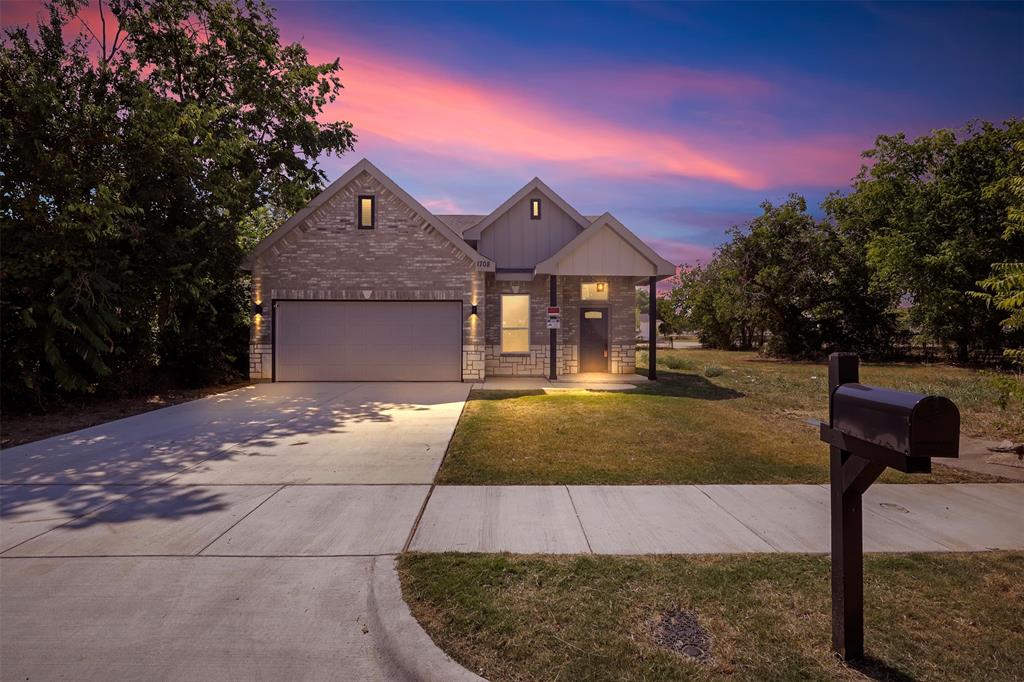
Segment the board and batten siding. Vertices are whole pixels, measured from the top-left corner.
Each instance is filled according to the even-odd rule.
[[[495,261],[500,268],[531,268],[551,256],[579,234],[585,226],[580,225],[541,192],[535,190],[530,193],[485,229],[480,236],[477,249],[481,254]],[[541,200],[541,218],[537,220],[530,219],[530,201],[537,198]]]
[[[656,275],[656,266],[639,253],[627,242],[610,228],[604,225],[599,232],[559,261],[556,275],[580,275],[629,276]]]

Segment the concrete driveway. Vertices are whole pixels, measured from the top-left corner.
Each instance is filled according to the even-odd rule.
[[[393,679],[396,675],[378,635],[370,588],[373,571],[394,571],[376,558],[401,552],[423,505],[469,391],[469,383],[290,383],[259,385],[151,412],[0,452],[0,620],[0,676],[4,679]]]

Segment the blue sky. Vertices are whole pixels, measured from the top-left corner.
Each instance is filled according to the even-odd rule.
[[[846,189],[877,134],[904,131],[914,136],[938,127],[958,127],[973,118],[999,121],[1024,112],[1024,3],[631,3],[470,3],[308,2],[276,2],[284,40],[302,40],[316,60],[340,58],[346,90],[324,117],[352,121],[359,138],[355,154],[322,160],[331,180],[365,155],[435,212],[489,212],[536,174],[584,213],[610,212],[676,263],[705,259],[730,225],[756,215],[761,200],[779,201],[791,192],[803,193],[814,207],[829,191]],[[27,16],[39,2],[4,1],[4,24]]]

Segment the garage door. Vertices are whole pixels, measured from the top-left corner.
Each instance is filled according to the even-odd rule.
[[[281,381],[460,381],[461,375],[462,304],[458,302],[369,302],[278,301],[275,313],[275,344],[276,380]]]

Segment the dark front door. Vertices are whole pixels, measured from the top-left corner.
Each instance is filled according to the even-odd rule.
[[[604,308],[581,308],[580,315],[580,372],[608,372],[608,310]]]

